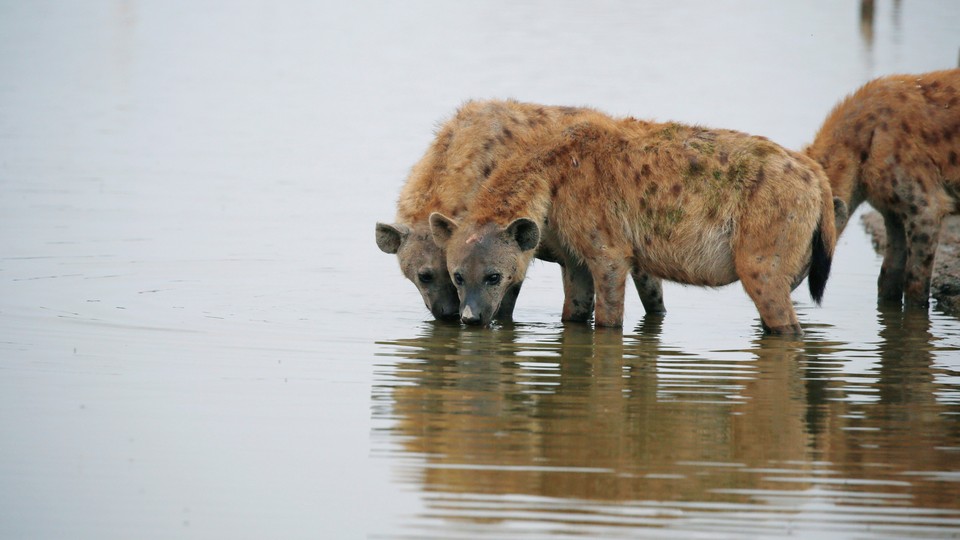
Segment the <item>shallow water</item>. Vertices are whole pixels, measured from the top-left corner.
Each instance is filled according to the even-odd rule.
[[[431,323],[417,293],[373,243],[373,223],[390,218],[401,180],[428,144],[435,124],[466,98],[505,97],[746,130],[799,149],[839,98],[876,75],[952,67],[957,63],[960,5],[944,2],[877,2],[872,25],[861,22],[857,2],[673,2],[668,6],[620,2],[482,3],[171,2],[118,0],[95,5],[49,1],[0,4],[0,451],[0,538],[358,538],[749,537],[888,538],[960,537],[960,321],[932,309],[928,318],[877,309],[874,295],[879,260],[856,223],[842,237],[823,307],[814,306],[801,285],[793,297],[807,335],[802,340],[762,337],[755,309],[737,284],[717,290],[666,285],[667,316],[647,318],[630,289],[623,332],[559,324],[562,296],[557,266],[536,262],[517,305],[518,324],[478,329]]]

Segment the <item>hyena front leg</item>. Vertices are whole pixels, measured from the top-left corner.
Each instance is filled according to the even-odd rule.
[[[885,212],[883,216],[886,230],[886,245],[878,282],[878,298],[881,303],[893,303],[899,306],[903,298],[907,251],[904,224],[898,216],[891,212]]]
[[[910,217],[906,221],[907,246],[906,255],[906,271],[904,281],[904,308],[911,308],[926,309],[929,305],[930,284],[934,259],[938,244],[940,228],[940,217],[935,215],[932,216],[928,213]]]
[[[630,266],[625,258],[618,260],[604,257],[587,260],[587,265],[593,278],[596,295],[595,326],[622,327],[624,311],[624,299],[627,275],[630,271]]]
[[[562,321],[577,322],[586,322],[594,312],[594,281],[589,269],[585,264],[575,261],[567,261],[562,266],[562,273],[565,298],[562,315]]]
[[[512,321],[514,308],[522,285],[522,281],[515,284],[506,291],[494,318],[499,321],[503,322]]]
[[[661,280],[643,272],[634,266],[631,272],[634,283],[641,301],[647,314],[664,314],[666,311],[663,300],[662,285]]]

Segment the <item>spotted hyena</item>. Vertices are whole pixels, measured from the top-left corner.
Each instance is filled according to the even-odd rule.
[[[865,200],[883,215],[887,233],[887,243],[878,284],[880,301],[899,303],[904,300],[908,308],[928,306],[930,279],[942,217],[956,212],[960,182],[960,68],[917,75],[894,75],[873,80],[839,103],[828,116],[813,143],[804,151],[821,164],[829,177],[833,192],[845,202],[851,213]]]
[[[433,242],[428,221],[430,213],[437,212],[456,217],[464,213],[477,192],[478,186],[515,152],[521,140],[535,132],[560,130],[591,110],[585,108],[545,106],[508,100],[470,101],[459,108],[454,117],[443,124],[423,157],[413,168],[400,194],[395,222],[376,224],[376,241],[381,251],[397,255],[402,273],[417,286],[428,309],[439,319],[458,319],[459,315],[457,291],[448,275],[445,252]],[[567,264],[544,246],[536,255],[542,259],[561,263],[565,291],[564,320],[584,320],[592,314],[593,283],[582,264]],[[664,312],[660,281],[636,272],[634,280],[647,312]],[[521,282],[516,280],[505,294],[497,315],[502,321],[511,319]]]
[[[463,322],[488,325],[505,290],[522,278],[537,246],[542,241],[556,242],[564,256],[583,263],[592,275],[596,292],[595,323],[604,326],[622,326],[625,277],[634,268],[656,277],[693,285],[720,286],[739,280],[758,308],[764,328],[775,333],[802,334],[790,297],[791,290],[809,270],[811,295],[819,302],[825,286],[836,241],[834,203],[828,182],[820,166],[802,154],[791,152],[765,139],[732,131],[626,119],[617,120],[599,114],[534,142],[501,167],[486,181],[467,213],[457,221],[437,213],[430,216],[434,239],[447,250],[447,265],[460,293]]]

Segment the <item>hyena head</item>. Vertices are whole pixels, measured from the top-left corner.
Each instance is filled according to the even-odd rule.
[[[435,243],[446,250],[448,271],[452,277],[459,296],[461,321],[466,324],[487,325],[491,323],[505,295],[512,289],[520,286],[539,242],[540,232],[538,225],[530,219],[520,218],[504,227],[493,223],[482,225],[458,224],[442,214],[435,213],[430,216],[430,223]]]
[[[437,320],[455,320],[459,318],[457,289],[453,285],[447,269],[445,252],[434,243],[428,223],[412,227],[401,224],[392,224],[376,223],[376,241],[379,248],[385,253],[396,254],[403,274],[417,286],[427,308]]]

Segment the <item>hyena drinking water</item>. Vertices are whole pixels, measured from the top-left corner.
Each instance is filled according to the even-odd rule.
[[[917,75],[894,75],[873,80],[839,103],[828,116],[813,142],[804,152],[821,164],[829,177],[833,192],[846,203],[851,214],[865,200],[883,215],[887,234],[886,249],[878,282],[878,293],[881,301],[899,303],[904,300],[908,308],[927,308],[929,301],[930,280],[942,217],[956,213],[960,184],[960,68]]]
[[[428,309],[439,319],[459,319],[459,299],[448,273],[444,251],[434,243],[430,233],[428,218],[433,211],[456,217],[464,213],[476,194],[478,186],[517,150],[519,142],[533,133],[558,131],[591,111],[582,108],[547,106],[512,101],[512,100],[469,101],[459,109],[453,118],[442,125],[426,153],[413,168],[400,194],[396,219],[393,224],[377,223],[375,240],[382,251],[397,255],[402,273],[417,286]],[[563,265],[564,287],[565,291],[564,320],[586,320],[593,312],[593,282],[581,264]],[[647,312],[664,312],[660,281],[638,273],[633,277]],[[502,320],[510,320],[521,283],[517,280],[505,294],[497,315]],[[559,261],[544,247],[537,256],[545,260]]]
[[[775,333],[802,334],[790,297],[791,288],[809,271],[811,296],[818,302],[823,293],[836,240],[834,204],[827,179],[819,166],[807,157],[789,151],[765,139],[731,131],[624,119],[618,121],[596,112],[587,119],[530,144],[528,149],[497,169],[485,183],[468,211],[458,222],[436,212],[431,218],[434,239],[446,249],[448,268],[459,290],[463,322],[488,325],[504,292],[523,275],[546,228],[570,264],[582,263],[592,275],[596,292],[596,325],[622,326],[625,278],[635,268],[657,277],[688,284],[719,287],[739,279],[759,311],[764,328]]]

